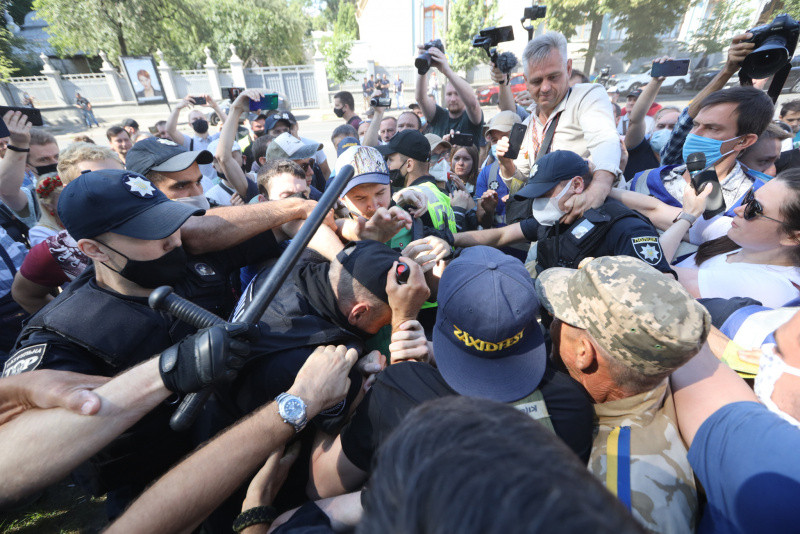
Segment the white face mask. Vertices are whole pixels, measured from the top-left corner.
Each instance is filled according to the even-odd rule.
[[[563,216],[566,213],[560,209],[558,205],[559,202],[571,188],[571,181],[555,196],[550,198],[541,197],[533,200],[532,207],[532,214],[539,223],[544,226],[554,226]]]
[[[434,177],[435,180],[439,182],[446,182],[448,178],[448,172],[450,172],[450,165],[445,158],[429,168],[429,174]]]
[[[203,195],[197,195],[199,196],[183,197],[175,199],[176,201],[185,203],[198,208],[207,210],[211,207],[209,202],[207,198]]]
[[[796,376],[800,376],[800,369],[788,365],[775,351],[775,344],[767,344],[762,346],[762,355],[760,359],[759,371],[755,379],[754,390],[759,400],[771,411],[794,426],[800,429],[800,422],[792,416],[781,410],[771,398],[774,391],[775,384],[782,374],[786,373]]]

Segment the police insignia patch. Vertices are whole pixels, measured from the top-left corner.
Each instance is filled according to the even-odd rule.
[[[488,185],[488,189],[493,190],[497,190],[499,187],[499,183],[496,181],[498,180],[492,180]]]
[[[125,175],[126,181],[124,182],[129,188],[130,192],[143,198],[150,198],[154,196],[155,189],[149,181],[139,176],[133,175]]]
[[[41,364],[42,359],[47,347],[47,343],[43,343],[20,349],[6,361],[2,376],[5,377],[19,374],[23,372],[34,370]]]
[[[647,236],[632,238],[632,244],[634,251],[638,257],[647,263],[653,266],[658,264],[662,257],[662,252],[660,244],[657,237],[653,236]]]
[[[202,276],[210,276],[216,274],[214,269],[208,265],[204,263],[198,263],[194,265],[195,271]]]

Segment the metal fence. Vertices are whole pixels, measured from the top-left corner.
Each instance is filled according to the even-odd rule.
[[[309,108],[318,106],[318,99],[313,66],[296,66],[292,67],[265,67],[245,70],[245,80],[247,88],[260,88],[275,92],[282,93],[289,101],[293,108]]]
[[[94,103],[103,102],[112,102],[114,98],[109,89],[108,82],[104,74],[72,74],[62,76],[62,85],[66,97],[71,103],[75,103],[75,93],[78,92],[85,98]]]

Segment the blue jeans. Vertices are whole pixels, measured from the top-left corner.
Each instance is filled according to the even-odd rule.
[[[90,127],[92,126],[92,120],[95,125],[99,127],[99,124],[94,115],[93,111],[88,109],[81,109],[82,114],[87,126]]]

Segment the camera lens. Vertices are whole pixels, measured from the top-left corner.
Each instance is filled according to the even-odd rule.
[[[750,53],[742,63],[742,70],[755,79],[765,78],[774,73],[788,61],[789,57],[786,38],[781,35],[775,35],[766,39],[762,45]]]
[[[416,58],[414,64],[417,69],[419,75],[423,75],[429,71],[431,64],[431,57],[429,53],[423,52]]]

